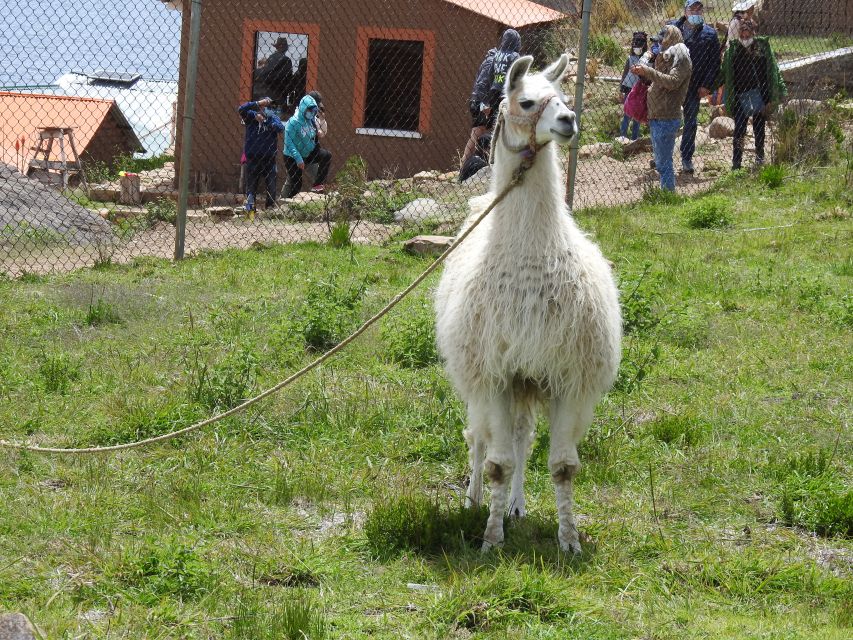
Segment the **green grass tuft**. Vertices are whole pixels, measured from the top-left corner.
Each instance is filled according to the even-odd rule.
[[[727,228],[732,225],[732,208],[728,199],[717,196],[708,196],[686,209],[686,223],[689,228],[694,229],[710,229]]]

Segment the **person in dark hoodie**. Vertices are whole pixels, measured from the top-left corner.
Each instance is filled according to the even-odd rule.
[[[324,183],[331,163],[331,153],[318,145],[317,140],[318,135],[316,118],[318,110],[318,104],[312,95],[305,95],[300,101],[295,114],[288,120],[285,129],[284,161],[288,174],[289,183],[286,197],[291,198],[301,191],[303,175],[306,164],[318,162],[318,172],[311,191],[317,193],[323,193],[325,189]]]
[[[500,103],[503,97],[504,84],[507,72],[514,61],[518,58],[521,41],[519,33],[513,29],[508,29],[503,33],[500,46],[489,50],[480,65],[469,101],[469,108],[472,118],[472,129],[462,159],[462,165],[475,154],[478,141],[488,131],[492,129],[496,120]]]
[[[694,174],[693,157],[695,150],[695,140],[698,123],[698,115],[701,99],[711,94],[716,85],[716,80],[720,66],[720,43],[716,30],[704,22],[704,6],[701,0],[685,0],[683,17],[668,23],[674,25],[681,31],[684,42],[689,52],[692,65],[692,74],[683,105],[684,125],[680,149],[682,173]]]
[[[279,133],[283,132],[285,128],[278,116],[267,108],[272,101],[268,96],[260,100],[247,102],[238,108],[238,112],[242,119],[246,129],[244,147],[247,169],[246,194],[245,208],[247,212],[253,212],[255,208],[257,186],[260,179],[264,177],[266,189],[266,208],[274,206],[276,198],[276,156]]]

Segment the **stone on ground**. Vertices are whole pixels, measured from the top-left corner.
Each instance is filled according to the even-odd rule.
[[[444,252],[453,242],[453,237],[448,236],[428,235],[419,235],[404,242],[404,250],[410,253],[421,255],[438,255]]]
[[[18,613],[9,613],[5,614],[0,614],[0,640],[36,640],[35,631],[29,620],[24,614]]]
[[[708,135],[713,139],[722,139],[733,136],[735,124],[734,119],[727,117],[718,117],[711,122],[708,128]]]
[[[419,198],[410,202],[394,213],[394,218],[396,222],[422,222],[428,220],[445,219],[452,211],[452,207],[446,204],[442,204],[431,198]]]

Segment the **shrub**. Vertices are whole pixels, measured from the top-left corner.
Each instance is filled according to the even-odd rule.
[[[192,600],[213,587],[214,579],[210,568],[193,548],[174,542],[165,544],[161,541],[147,543],[141,548],[127,554],[113,576],[123,585],[133,590],[134,601],[146,605],[156,605],[164,596],[184,600]]]
[[[244,640],[321,640],[328,636],[328,625],[325,613],[313,597],[303,591],[299,591],[295,594],[289,594],[287,599],[267,609],[266,603],[267,597],[262,598],[256,594],[250,593],[242,594],[234,616],[229,638]]]
[[[822,164],[828,162],[834,151],[844,140],[844,134],[839,124],[831,114],[823,111],[805,114],[798,113],[797,110],[788,108],[783,111],[779,119],[776,136],[775,158],[778,163],[799,164]]]
[[[188,380],[188,396],[191,401],[211,410],[231,409],[250,396],[255,385],[259,359],[251,349],[244,347],[211,364],[204,359],[199,349],[194,349],[187,363],[185,372]]]
[[[625,53],[620,45],[612,36],[606,35],[592,35],[589,40],[588,51],[588,56],[601,59],[605,65],[613,67],[621,66],[624,62]]]
[[[177,206],[175,202],[168,198],[160,198],[146,205],[147,219],[150,225],[158,221],[162,221],[175,225],[177,217]]]
[[[653,205],[674,205],[679,204],[685,199],[675,192],[663,189],[657,186],[652,186],[644,190],[643,197],[643,202]]]
[[[647,264],[641,274],[635,277],[628,275],[620,279],[620,286],[621,292],[620,301],[622,309],[623,329],[625,334],[647,332],[657,326],[661,322],[660,310],[661,304],[660,283],[659,279],[647,277],[651,265]]]
[[[706,197],[687,209],[687,226],[692,229],[728,228],[732,225],[731,205],[722,197]]]
[[[306,346],[311,350],[324,351],[336,345],[349,333],[355,322],[360,303],[366,289],[366,283],[352,284],[345,289],[338,284],[336,278],[333,274],[327,281],[309,282],[309,288],[303,306],[300,327]]]
[[[45,390],[50,393],[59,393],[64,395],[71,383],[79,379],[80,371],[80,364],[65,353],[56,353],[54,354],[43,354],[41,362],[39,366],[39,373],[42,379]]]
[[[436,345],[434,319],[431,306],[425,303],[398,318],[387,322],[383,326],[383,341],[387,347],[387,354],[390,360],[405,367],[414,368],[426,367],[439,361]]]
[[[84,320],[85,324],[92,326],[99,326],[107,324],[118,324],[122,322],[122,318],[111,304],[104,301],[99,297],[96,301],[91,301],[88,307]]]
[[[708,429],[707,425],[693,416],[678,416],[666,415],[649,424],[648,431],[656,440],[668,444],[690,447],[700,443]]]
[[[776,164],[764,166],[759,173],[759,180],[766,186],[771,189],[776,189],[781,186],[785,177],[785,169],[783,165]]]
[[[350,232],[350,226],[348,222],[338,222],[332,227],[328,243],[332,248],[343,248],[351,245]]]

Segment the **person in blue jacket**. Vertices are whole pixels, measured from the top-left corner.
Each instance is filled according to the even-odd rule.
[[[299,102],[296,112],[287,122],[285,128],[284,159],[289,181],[286,197],[291,198],[301,191],[303,175],[306,164],[318,162],[317,176],[310,191],[317,193],[323,193],[325,189],[324,183],[331,163],[331,153],[317,144],[317,126],[316,118],[318,110],[317,101],[310,95],[305,95]]]
[[[698,114],[701,99],[711,94],[715,85],[720,66],[720,43],[715,29],[704,22],[704,6],[700,0],[685,0],[684,14],[681,18],[668,22],[679,28],[690,55],[693,71],[683,106],[684,125],[680,150],[683,173],[693,174],[694,170],[693,161]]]
[[[246,197],[245,209],[250,212],[255,210],[257,184],[264,177],[266,190],[266,208],[275,207],[276,195],[276,156],[279,133],[283,132],[285,127],[276,114],[267,108],[273,101],[267,97],[260,100],[247,102],[239,107],[238,111],[246,127],[244,147],[247,168]]]

